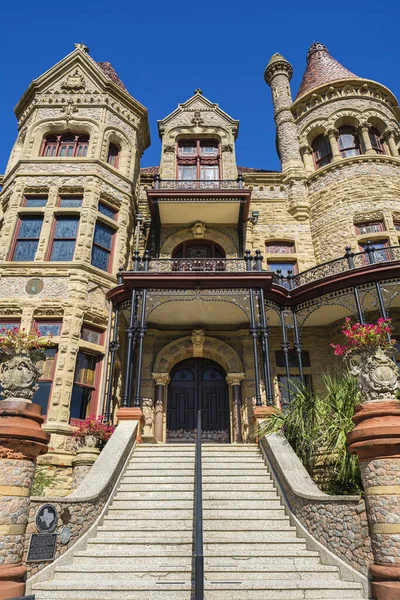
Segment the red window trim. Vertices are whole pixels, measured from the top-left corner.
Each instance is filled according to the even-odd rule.
[[[46,382],[50,381],[51,383],[49,392],[49,396],[46,411],[46,413],[42,413],[42,416],[45,420],[46,422],[50,404],[51,404],[52,393],[54,384],[55,374],[58,358],[58,353],[59,351],[58,346],[50,346],[49,349],[54,349],[56,350],[54,359],[53,363],[53,367],[51,375],[51,379],[44,379],[38,378],[38,384],[42,381]]]
[[[311,144],[313,161],[315,170],[317,170],[322,167],[327,165],[320,165],[319,163],[324,159],[328,157],[330,161],[326,164],[331,164],[333,158],[331,146],[330,148],[330,142],[324,139],[325,144],[328,150],[328,152],[317,160],[316,155],[316,151],[314,147],[315,142],[321,137],[325,138],[324,137],[324,134],[321,134],[317,136],[316,137]]]
[[[117,144],[111,142],[108,147],[107,158],[107,163],[114,168],[117,169],[119,168],[119,164],[120,154],[121,151]],[[110,152],[111,147],[113,147],[117,149],[117,153],[116,155],[111,155]],[[115,156],[115,158],[114,165],[111,161],[110,163],[110,158],[111,156]]]
[[[98,247],[109,252],[107,270],[99,269],[100,271],[110,273],[112,272],[112,268],[114,256],[116,237],[116,230],[107,223],[103,222],[101,219],[97,219],[95,224],[95,228],[98,222],[105,226],[113,230],[112,237],[111,248],[109,249],[99,244],[94,242],[94,235],[95,229],[93,235],[92,252],[94,245]],[[95,268],[99,268],[93,265],[91,261],[91,265]]]
[[[104,217],[108,219],[110,219],[116,222],[118,219],[119,210],[117,209],[113,206],[107,203],[102,200],[100,200],[98,204],[98,206],[99,218]],[[114,217],[110,217],[101,212],[100,211],[100,206],[102,205],[114,213]]]
[[[98,327],[93,326],[90,324],[86,324],[85,321],[82,325],[81,329],[80,338],[83,342],[89,343],[93,343],[93,344],[103,346],[104,344],[105,336],[106,332],[105,330]],[[82,337],[82,333],[83,329],[88,329],[97,333],[100,333],[100,340],[98,344],[94,343],[94,342],[90,342]]]
[[[363,154],[361,146],[361,142],[360,138],[354,126],[349,125],[344,125],[339,128],[338,133],[338,137],[337,142],[341,158],[350,158],[342,155],[342,154],[352,150],[358,150],[358,155]],[[341,135],[349,135],[350,131],[346,133],[343,133],[344,129],[352,130],[354,138],[354,145],[341,148],[340,141]],[[342,129],[342,133],[341,132]]]
[[[104,356],[91,353],[81,349],[77,352],[81,352],[84,354],[96,357],[96,362],[94,379],[93,386],[77,383],[75,382],[76,366],[76,362],[75,365],[74,378],[72,388],[76,385],[79,387],[92,389],[92,396],[90,401],[88,405],[88,415],[97,414],[98,405],[99,397],[99,387]],[[69,418],[70,425],[74,426],[78,425],[85,419]],[[71,394],[72,396],[72,389]]]
[[[49,134],[43,138],[40,152],[40,156],[46,158],[56,158],[54,157],[63,158],[72,158],[76,157],[81,158],[85,158],[87,155],[87,149],[86,151],[86,155],[82,156],[78,156],[78,152],[80,148],[87,148],[88,150],[90,139],[89,134],[83,133],[65,132],[61,134]],[[66,137],[74,137],[74,148],[72,156],[60,156],[60,150],[63,146],[68,144],[68,142],[65,142],[61,139]],[[51,145],[55,145],[56,149],[54,156],[45,156],[46,149]],[[54,137],[57,139],[53,142],[48,142],[49,138],[53,138]],[[86,139],[78,139],[80,138],[88,138]]]
[[[62,215],[55,215],[53,219],[50,235],[48,248],[45,257],[45,261],[50,261],[51,256],[54,242],[54,236],[58,220],[58,219],[62,219],[70,217],[73,218],[78,218],[79,224],[78,222],[78,227],[77,231],[76,238],[59,238],[65,241],[70,241],[74,239],[75,242],[72,261],[66,261],[71,263],[74,258],[75,250],[80,228],[80,220],[78,215],[73,214],[69,215],[68,214]],[[63,262],[61,261],[53,261],[56,262]]]
[[[196,166],[196,180],[201,180],[201,166],[218,166],[218,175],[217,180],[222,180],[222,167],[220,141],[219,143],[217,139],[197,139],[193,140],[187,139],[181,139],[176,142],[176,179],[179,180],[179,167],[192,164],[192,166]],[[217,148],[217,154],[214,156],[201,155],[201,144],[207,142],[215,144]],[[192,142],[195,142],[196,148],[195,154],[187,156],[180,155],[179,149],[181,145],[185,145],[183,144]],[[185,161],[191,161],[188,163]]]
[[[43,226],[43,222],[44,216],[42,212],[37,214],[33,213],[29,213],[25,215],[18,215],[18,218],[11,245],[7,257],[7,261],[13,261],[14,254],[17,243],[19,239],[19,233],[21,225],[23,218],[28,217],[33,217],[37,216],[37,217],[42,219],[42,228]],[[20,238],[26,240],[38,240],[38,245],[40,240],[40,235],[39,238]],[[31,262],[30,260],[26,262]]]

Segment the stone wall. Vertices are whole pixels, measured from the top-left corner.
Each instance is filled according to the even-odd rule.
[[[309,533],[321,544],[346,563],[364,575],[368,574],[368,566],[373,560],[364,500],[358,496],[330,496],[321,492],[309,476],[298,458],[284,437],[275,435],[271,435],[261,440],[261,447],[264,452],[273,475],[282,492],[285,503]]]

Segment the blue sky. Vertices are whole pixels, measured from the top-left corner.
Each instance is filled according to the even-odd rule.
[[[106,2],[102,0],[70,0],[66,2],[19,0],[2,6],[1,57],[2,88],[0,98],[0,116],[2,135],[0,151],[0,174],[4,171],[17,131],[13,108],[32,79],[36,78],[71,51],[75,42],[85,42],[94,60],[111,62],[131,94],[148,108],[152,143],[142,158],[142,166],[159,164],[160,148],[156,123],[192,95],[194,89],[200,87],[205,95],[233,117],[241,121],[236,149],[238,165],[270,169],[280,169],[275,147],[275,134],[270,91],[263,78],[264,69],[271,55],[276,52],[282,53],[293,65],[292,91],[295,96],[304,69],[307,50],[312,41],[322,41],[334,57],[357,75],[380,81],[400,96],[398,66],[400,55],[398,36],[400,4],[397,0],[367,0],[308,3],[290,0],[283,1],[259,0],[218,0],[204,2],[148,0],[144,2],[121,0]]]

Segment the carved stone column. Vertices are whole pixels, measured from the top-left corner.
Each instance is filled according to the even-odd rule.
[[[241,383],[245,377],[244,373],[228,373],[226,377],[227,383],[231,386],[232,390],[233,416],[234,441],[238,443],[242,443],[243,441],[242,431],[241,414]]]
[[[393,130],[388,130],[383,134],[382,138],[387,144],[389,148],[390,154],[395,157],[399,157],[399,152],[395,141],[394,132]]]
[[[369,134],[369,131],[371,127],[371,124],[365,122],[360,124],[359,129],[361,136],[365,149],[365,153],[368,154],[375,154],[375,152],[372,146]]]
[[[300,147],[300,150],[303,160],[306,171],[308,174],[312,174],[315,170],[315,168],[313,158],[313,151],[311,147],[312,146],[307,145]]]
[[[165,386],[170,382],[170,378],[168,373],[152,373],[152,377],[155,382],[155,404],[154,427],[154,436],[157,443],[163,442],[163,426],[164,404],[164,392]]]
[[[358,379],[364,402],[356,407],[353,419],[356,428],[347,436],[349,451],[358,455],[365,494],[366,508],[374,559],[374,563],[370,565],[371,585],[372,595],[378,600],[398,600],[400,596],[400,402],[394,398],[398,387],[398,370],[391,357],[378,350],[376,354],[363,359],[357,371]]]
[[[331,128],[327,133],[328,140],[331,148],[333,162],[335,162],[341,159],[341,156],[338,141],[338,130],[334,128]]]
[[[9,401],[5,400],[0,402],[0,470],[1,474],[0,489],[0,600],[8,599],[24,595],[25,591],[24,579],[27,571],[26,566],[22,564],[25,532],[28,519],[30,491],[36,468],[36,458],[47,452],[50,435],[41,429],[42,419],[40,406],[26,401]]]

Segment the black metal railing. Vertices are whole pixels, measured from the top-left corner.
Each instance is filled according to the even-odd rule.
[[[201,415],[201,410],[198,410],[197,431],[195,453],[195,496],[194,519],[195,528],[194,543],[194,600],[203,600],[204,596],[204,565],[203,542],[203,519],[202,496],[202,451],[201,434],[202,430]]]
[[[240,174],[237,179],[231,180],[183,180],[161,179],[159,175],[154,176],[154,189],[161,189],[166,190],[170,189],[177,190],[207,190],[230,189],[244,189],[244,184],[243,178]]]
[[[149,272],[222,272],[226,271],[231,272],[245,271],[246,268],[245,263],[243,258],[176,258],[172,259],[168,258],[158,258],[154,259],[150,259],[149,266]]]
[[[400,261],[400,246],[393,246],[381,248],[375,248],[371,242],[367,242],[364,251],[356,253],[352,252],[350,247],[346,247],[346,252],[344,256],[321,264],[302,272],[294,275],[290,270],[287,276],[282,275],[281,271],[277,270],[274,274],[274,283],[290,289],[296,288],[330,276],[336,275],[373,264],[378,264],[396,261]]]

